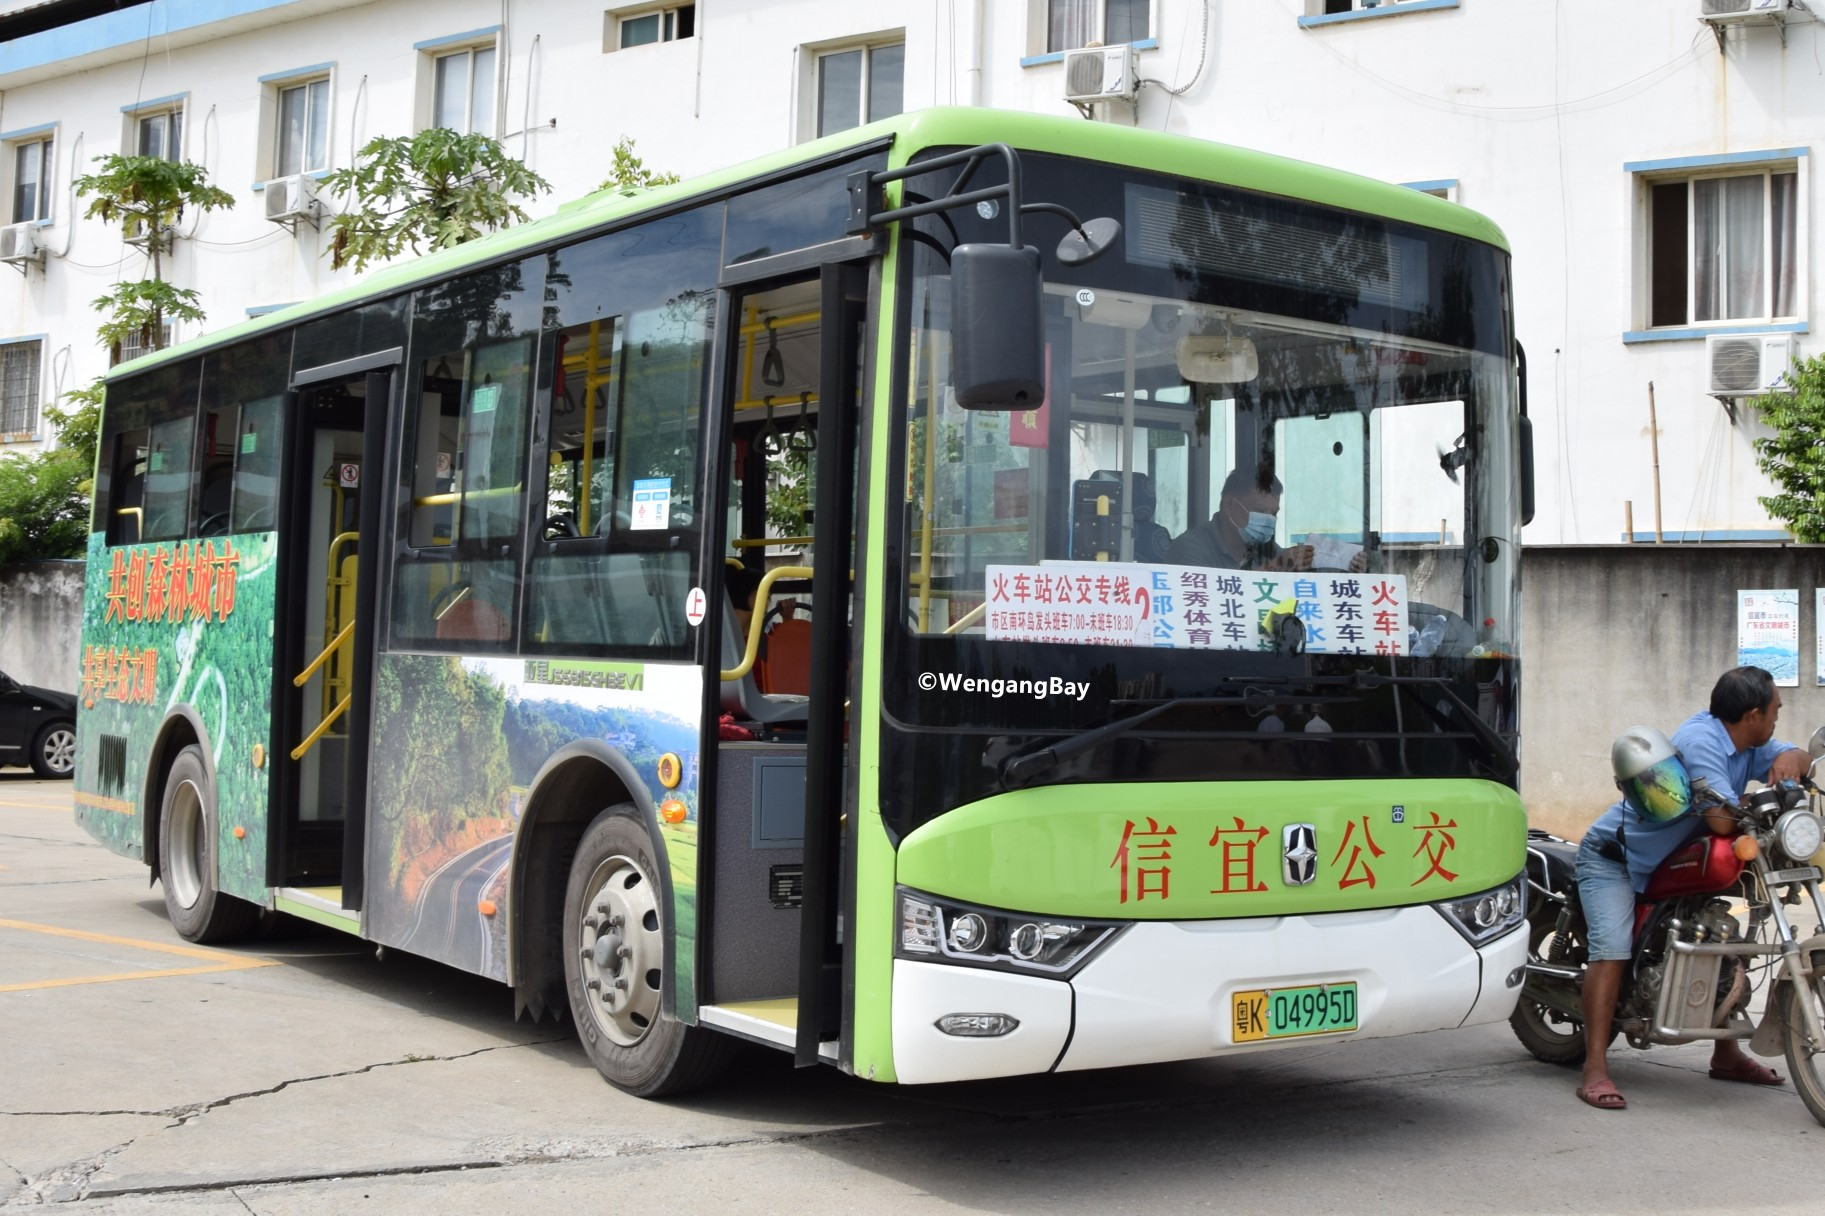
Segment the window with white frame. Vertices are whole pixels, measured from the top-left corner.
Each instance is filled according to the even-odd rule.
[[[1112,45],[1142,41],[1150,36],[1151,0],[1045,0],[1046,53],[1077,49],[1097,43]]]
[[[492,41],[459,49],[434,53],[432,64],[431,110],[428,125],[466,133],[495,134],[496,49]]]
[[[274,177],[319,172],[328,169],[330,109],[330,80],[328,75],[313,79],[282,82],[275,86]]]
[[[635,11],[614,9],[605,15],[605,50],[611,51],[695,37],[696,4],[684,4]]]
[[[39,405],[41,340],[0,342],[0,439],[27,439],[36,437]]]
[[[1799,311],[1798,172],[1794,162],[1776,162],[1745,172],[1739,167],[1676,177],[1645,178],[1648,324],[1655,328],[1736,321],[1767,321],[1796,317]]]
[[[10,147],[11,193],[10,223],[49,220],[53,171],[53,138],[47,137],[16,141]]]
[[[181,106],[135,114],[135,154],[173,161],[182,160],[183,111]]]
[[[903,109],[904,85],[904,42],[895,42],[830,49],[817,55],[815,85],[815,135],[823,136],[900,114]]]

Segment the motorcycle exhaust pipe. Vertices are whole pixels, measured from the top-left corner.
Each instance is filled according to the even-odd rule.
[[[1584,975],[1583,968],[1534,960],[1529,960],[1524,968],[1529,975],[1546,977],[1580,983]]]

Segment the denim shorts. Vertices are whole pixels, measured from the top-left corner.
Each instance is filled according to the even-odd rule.
[[[1595,838],[1587,834],[1576,857],[1576,871],[1581,903],[1588,930],[1589,962],[1627,960],[1632,955],[1633,921],[1636,896],[1631,886],[1627,866],[1603,856],[1597,851]]]

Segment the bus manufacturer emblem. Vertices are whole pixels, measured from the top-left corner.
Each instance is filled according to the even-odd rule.
[[[1315,878],[1317,853],[1315,838],[1315,826],[1308,823],[1286,825],[1283,830],[1283,870],[1285,883],[1290,886],[1299,886],[1311,884]]]

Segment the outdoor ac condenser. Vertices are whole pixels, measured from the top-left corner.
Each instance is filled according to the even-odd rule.
[[[38,240],[38,224],[29,221],[0,227],[0,262],[18,264],[42,261],[43,252]]]
[[[1786,376],[1796,356],[1795,336],[1785,333],[1711,335],[1706,337],[1706,360],[1710,395],[1720,397],[1745,397],[1793,390]]]
[[[317,198],[314,179],[307,175],[299,174],[267,181],[264,192],[265,215],[268,220],[277,223],[289,224],[299,220],[316,223],[320,207]]]
[[[1135,54],[1132,45],[1122,44],[1114,46],[1093,47],[1066,52],[1064,56],[1065,78],[1064,99],[1068,102],[1083,104],[1116,100],[1133,100],[1138,89]]]
[[[1700,0],[1700,19],[1713,24],[1738,23],[1782,20],[1792,9],[1792,0]]]

